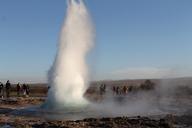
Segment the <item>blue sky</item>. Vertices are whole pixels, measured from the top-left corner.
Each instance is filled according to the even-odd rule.
[[[90,69],[91,79],[107,79],[144,78],[192,76],[192,35],[192,0],[161,0],[157,1],[153,0],[86,0],[85,2],[89,9],[96,29],[96,40],[95,47],[88,57],[88,62]],[[4,80],[9,79],[14,82],[18,81],[39,82],[45,81],[47,72],[52,64],[56,53],[56,45],[58,41],[60,29],[64,18],[66,6],[66,0],[61,0],[1,0],[0,3],[0,80]]]

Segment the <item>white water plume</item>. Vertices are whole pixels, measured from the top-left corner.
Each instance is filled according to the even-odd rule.
[[[83,106],[87,104],[86,98],[85,100],[83,96],[88,84],[88,69],[86,63],[86,55],[93,45],[94,34],[93,27],[89,14],[82,0],[67,0],[68,4],[67,11],[65,19],[64,24],[61,31],[59,44],[58,45],[58,49],[54,64],[53,65],[48,74],[48,80],[50,88],[48,95],[47,105],[50,106],[77,106]]]

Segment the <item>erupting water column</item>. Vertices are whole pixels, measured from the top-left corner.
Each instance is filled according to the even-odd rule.
[[[47,107],[74,107],[85,106],[87,103],[86,99],[84,99],[83,95],[88,84],[88,71],[86,63],[86,55],[91,48],[93,44],[93,40],[94,36],[93,28],[89,14],[82,0],[68,0],[68,6],[64,24],[61,31],[60,40],[56,57],[54,62],[48,74],[48,80],[50,88],[48,94],[48,98],[46,104]]]

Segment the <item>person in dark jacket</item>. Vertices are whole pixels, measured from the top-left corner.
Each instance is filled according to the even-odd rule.
[[[29,92],[30,92],[28,83],[26,86],[26,95],[29,96]]]
[[[23,96],[26,96],[27,87],[25,83],[24,83],[22,87],[23,92]]]
[[[17,96],[20,96],[21,90],[21,86],[19,82],[17,85]]]
[[[3,83],[0,82],[0,95],[2,99],[4,95],[4,87]]]
[[[6,97],[9,98],[10,96],[11,85],[9,81],[9,79],[6,84]]]
[[[101,84],[100,89],[100,95],[101,95],[105,94],[106,90],[106,85],[105,84]]]

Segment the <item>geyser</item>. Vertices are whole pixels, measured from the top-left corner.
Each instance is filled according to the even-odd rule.
[[[67,11],[63,27],[62,28],[60,36],[60,40],[58,46],[57,54],[54,62],[48,74],[48,81],[50,88],[48,94],[48,98],[46,104],[47,107],[68,107],[85,106],[87,103],[86,99],[84,99],[83,95],[88,84],[88,69],[86,63],[86,56],[88,52],[91,48],[93,44],[93,40],[94,36],[93,28],[89,14],[82,0],[68,0],[67,2],[68,8],[67,6]]]

